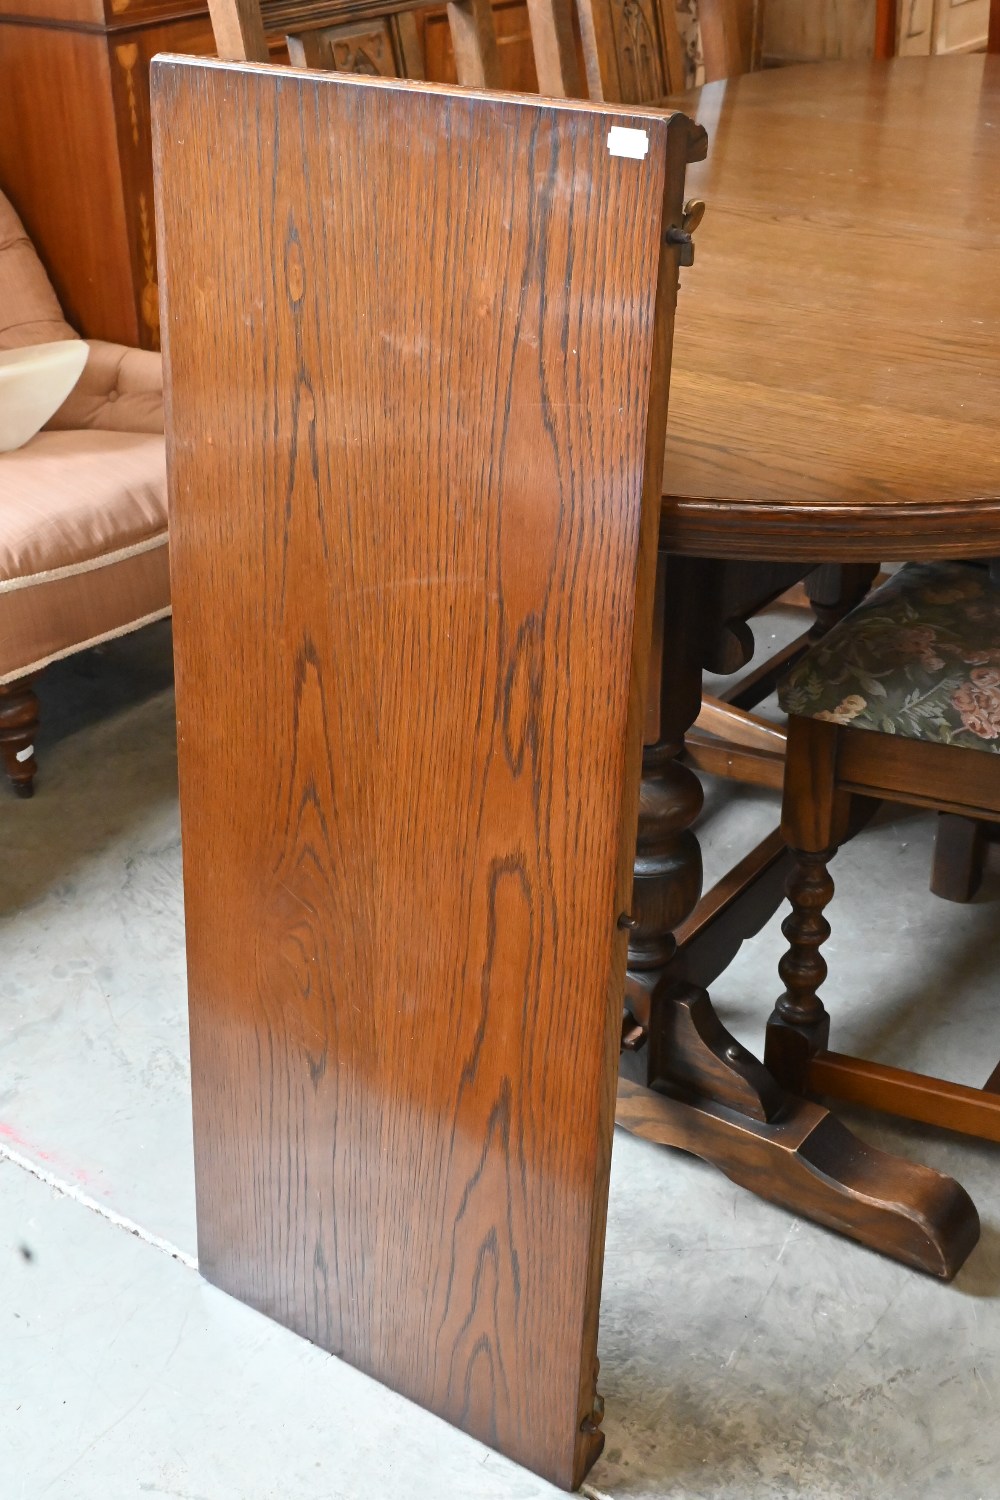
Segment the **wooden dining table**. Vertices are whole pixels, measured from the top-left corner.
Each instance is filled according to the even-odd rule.
[[[656,648],[650,681],[618,1122],[638,1135],[693,1151],[762,1195],[939,1274],[948,1273],[947,1195],[928,1168],[869,1151],[818,1104],[785,1096],[760,1063],[723,1028],[706,989],[780,901],[783,849],[777,832],[706,895],[695,828],[702,798],[690,731],[700,709],[703,671],[724,648],[734,599],[764,573],[775,588],[815,566],[836,564],[855,590],[865,588],[883,560],[1000,557],[1000,58],[968,55],[881,63],[806,65],[715,83],[670,100],[708,130],[709,157],[689,172],[688,189],[709,206],[694,234],[695,264],[681,274],[665,462]],[[742,739],[757,751],[765,784],[780,785],[780,741],[768,760],[765,727],[748,723]],[[773,996],[760,996],[762,1029]]]

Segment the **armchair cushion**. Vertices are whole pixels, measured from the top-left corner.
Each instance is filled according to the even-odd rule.
[[[7,198],[0,192],[0,350],[21,347],[28,344],[76,338],[76,333],[65,320],[51,284],[17,214]]]
[[[166,614],[169,609],[165,458],[162,435],[74,430],[41,433],[17,451],[0,456],[0,683],[22,676],[52,660]]]
[[[163,434],[162,360],[160,354],[91,339],[88,361],[79,381],[67,399],[46,425],[48,430],[80,429]]]
[[[986,567],[966,562],[905,566],[832,629],[803,657],[779,688],[779,702],[788,713],[908,738],[1000,753],[1000,587]]]
[[[86,368],[69,398],[45,426],[52,431],[79,428],[124,432],[163,433],[161,357],[157,354],[92,339]],[[0,350],[64,339],[77,339],[77,334],[64,318],[53,288],[15,210],[0,191]]]

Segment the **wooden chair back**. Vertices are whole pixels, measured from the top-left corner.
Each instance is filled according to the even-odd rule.
[[[527,0],[540,92],[556,96],[577,97],[586,92],[593,99],[635,104],[655,104],[686,85],[686,59],[673,0],[577,0],[586,82],[580,77],[573,28],[573,0]],[[738,75],[755,67],[759,51],[759,26],[763,0],[698,0],[698,23],[707,81]]]
[[[574,98],[586,91],[591,98],[626,103],[650,104],[683,90],[688,83],[685,50],[678,27],[675,0],[577,0],[587,85],[579,76],[572,22],[572,0],[528,0],[540,92]],[[696,0],[705,82],[736,76],[759,66],[766,0]],[[891,58],[897,51],[899,0],[876,0],[874,23],[874,57]],[[1000,52],[1000,0],[990,0],[988,52]]]
[[[264,62],[273,61],[274,44],[268,36],[283,36],[292,65],[313,69],[418,79],[424,78],[423,55],[414,14],[427,8],[427,0],[335,0],[324,5],[321,24],[299,23],[294,32],[268,25],[268,7],[262,9],[261,0],[208,0],[218,55],[224,60]],[[490,0],[450,0],[447,12],[459,83],[471,87],[501,88],[502,84],[497,40]]]
[[[595,1351],[640,769],[642,696],[650,639],[670,356],[685,166],[704,138],[683,115],[191,59],[156,60],[151,74],[169,413],[168,438],[200,1265],[209,1279],[566,1488],[576,1487],[601,1446]]]

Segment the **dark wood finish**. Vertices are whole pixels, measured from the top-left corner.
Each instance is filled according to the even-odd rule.
[[[685,293],[665,458],[663,544],[696,556],[877,562],[882,556],[957,557],[1000,554],[1000,446],[996,441],[1000,343],[988,332],[1000,319],[1000,290],[992,225],[1000,218],[1000,61],[982,56],[957,56],[868,65],[838,64],[780,69],[707,86],[675,100],[711,131],[708,161],[689,175],[689,190],[711,205],[696,235],[697,263]],[[976,194],[975,214],[957,211],[969,190]],[[706,441],[705,409],[712,411],[711,440]],[[887,359],[886,350],[906,350],[906,359]]]
[[[875,584],[880,574],[879,566],[872,563],[824,565],[809,574],[804,583],[804,590],[814,617],[813,638],[819,638],[832,628],[865,598]]]
[[[1000,1066],[979,1090],[828,1051],[830,1017],[818,992],[828,972],[820,950],[831,931],[823,913],[834,891],[826,866],[847,834],[847,816],[852,796],[893,800],[920,806],[943,806],[953,821],[944,825],[958,837],[958,883],[970,864],[967,839],[979,837],[979,819],[1000,824],[1000,764],[994,754],[880,734],[794,716],[789,721],[782,827],[796,863],[787,891],[793,908],[782,929],[791,945],[779,968],[785,988],[768,1023],[764,1062],[777,1079],[792,1092],[812,1091],[993,1140],[1000,1140],[1000,1097],[995,1093]]]
[[[677,957],[672,966],[673,974],[688,984],[703,988],[711,984],[728,966],[744,941],[755,935],[779,906],[789,866],[787,849],[779,830],[775,829],[703,895],[692,913],[676,931]]]
[[[805,1100],[791,1100],[779,1121],[764,1124],[701,1099],[680,1099],[623,1081],[619,1080],[617,1123],[645,1139],[691,1152],[721,1167],[728,1177],[767,1200],[823,1224],[911,1266],[950,1280],[980,1238],[979,1214],[965,1190],[952,1179],[929,1168],[891,1156],[857,1140],[831,1113]]]
[[[982,1087],[985,1092],[995,1093],[1000,1092],[1000,1062]]]
[[[959,903],[967,903],[973,898],[981,884],[986,843],[985,826],[981,821],[941,812],[938,818],[930,889],[935,895]]]
[[[657,996],[664,991],[666,972],[677,951],[675,932],[696,907],[702,891],[703,873],[701,851],[692,827],[703,805],[703,790],[696,773],[683,763],[684,737],[699,712],[701,692],[698,573],[681,559],[660,556],[657,613],[660,619],[653,639],[661,645],[655,681],[647,680],[647,691],[654,693],[658,709],[653,717],[647,711],[631,911],[634,922],[629,938],[625,1028],[631,1018],[646,1027]]]
[[[374,76],[424,78],[424,62],[414,12],[406,11],[339,25],[310,29],[286,36],[290,64],[317,70],[365,73]]]
[[[34,743],[39,721],[39,707],[37,698],[28,680],[23,678],[0,686],[0,751],[7,776],[16,794],[26,799],[33,795],[37,765],[34,753]]]
[[[906,740],[900,737],[857,732],[836,738],[836,784],[845,791],[881,797],[915,806],[994,819],[1000,779],[996,761],[990,754],[966,748]]]
[[[714,558],[717,579],[736,562],[772,559],[809,566],[825,556],[847,560],[832,599],[827,576],[813,579],[818,629],[828,625],[855,586],[862,591],[883,555],[914,557],[996,555],[1000,526],[1000,455],[993,430],[1000,387],[1000,355],[986,330],[1000,313],[991,239],[978,215],[951,237],[952,196],[966,166],[991,206],[1000,189],[1000,71],[991,60],[959,59],[865,67],[800,68],[680,95],[712,134],[711,156],[688,184],[712,206],[697,234],[697,265],[686,286],[666,452],[661,540],[676,580],[661,632],[661,703],[649,714],[633,909],[639,918],[630,957],[624,1032],[633,1048],[622,1063],[628,1078],[675,1089],[704,1115],[685,1127],[703,1154],[727,1171],[745,1161],[750,1137],[758,1164],[781,1145],[781,1121],[747,1102],[733,1105],[756,1061],[709,1044],[717,1034],[706,998],[675,977],[680,950],[666,923],[679,911],[682,928],[699,901],[700,857],[693,829],[700,795],[681,779],[684,738],[697,713],[701,663],[690,637],[704,631],[707,558]],[[818,855],[870,812],[875,795],[865,784],[807,784],[801,803],[830,826],[819,843],[806,826],[797,847]],[[809,1032],[775,1014],[765,1057],[795,1083],[809,1062]],[[741,755],[695,736],[688,758],[713,769],[774,774],[745,748]],[[738,666],[748,651],[743,612],[717,616],[714,660]],[[816,965],[819,947],[806,941],[815,891],[801,874],[794,960]],[[751,881],[726,908],[730,944],[741,940],[740,917],[761,903]],[[775,680],[769,663],[729,696],[740,707],[751,707]],[[864,1213],[840,1197],[841,1227],[865,1240]],[[883,1247],[890,1243],[896,1194],[885,1180]],[[886,348],[910,351],[901,364],[885,359]],[[792,1200],[799,1212],[812,1212],[808,1192]],[[819,1040],[823,1015],[806,1005]],[[740,1076],[719,1082],[720,1060]],[[794,998],[809,999],[807,972]],[[948,273],[942,272],[941,245],[949,244]],[[705,402],[712,413],[710,440],[704,425]]]
[[[763,659],[720,694],[721,700],[740,710],[749,710],[773,693],[779,681],[805,652],[812,643],[811,627],[786,646]]]
[[[625,1007],[622,1029],[621,1089],[633,1090],[624,1109],[620,1093],[617,1123],[636,1134],[699,1154],[742,1184],[871,1246],[940,1276],[952,1276],[978,1238],[978,1218],[965,1192],[950,1178],[870,1150],[824,1109],[787,1096],[770,1072],[724,1028],[704,988],[776,909],[789,859],[779,838],[773,836],[701,901],[701,857],[692,826],[701,806],[701,786],[682,759],[686,733],[699,712],[705,577],[701,560],[661,555],[658,600],[662,605],[658,680],[651,679],[646,690],[659,693],[657,713],[647,715]],[[831,821],[849,832],[850,799],[827,788],[825,798]],[[743,734],[762,735],[763,727],[739,720]]]
[[[664,234],[679,219],[691,133],[684,117],[549,104],[372,80],[177,61],[155,65],[161,255],[165,276],[172,543],[200,1264],[208,1278],[562,1485],[577,1484],[602,1445],[594,1386],[597,1321],[629,894],[678,252]],[[615,123],[647,131],[643,162],[610,156],[606,137]]]

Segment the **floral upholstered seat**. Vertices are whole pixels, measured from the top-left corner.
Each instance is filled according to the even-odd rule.
[[[778,690],[781,706],[787,713],[909,738],[1000,753],[1000,585],[985,565],[966,563],[906,565],[830,631],[795,667]]]

